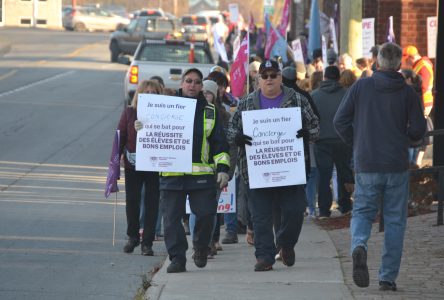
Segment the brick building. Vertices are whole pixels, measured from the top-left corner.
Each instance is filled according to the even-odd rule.
[[[383,44],[386,40],[386,30],[389,16],[393,16],[394,22],[394,30],[397,43],[403,47],[410,45],[415,45],[418,49],[421,55],[427,55],[427,17],[437,16],[437,0],[376,0],[363,0],[363,18],[375,17],[375,24],[379,24],[375,30],[375,40],[377,44]]]

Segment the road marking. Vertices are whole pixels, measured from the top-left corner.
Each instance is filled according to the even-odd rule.
[[[48,204],[55,205],[53,204],[75,205],[110,205],[114,206],[115,204],[119,206],[124,206],[126,205],[125,201],[120,201],[116,203],[111,201],[113,201],[112,199],[108,200],[105,199],[101,201],[88,201],[90,200],[83,201],[61,200],[48,200],[45,196],[45,199],[34,199],[30,200],[26,199],[0,199],[0,203],[16,203],[39,204]]]
[[[56,80],[63,77],[70,75],[76,72],[77,71],[71,70],[48,78],[31,83],[15,89],[5,92],[0,94],[0,98],[6,96],[34,87],[41,84]]]
[[[5,74],[1,76],[0,75],[0,80],[3,80],[15,74],[15,72],[16,74],[18,70],[17,69],[13,69],[15,70],[12,70]]]
[[[95,44],[90,44],[77,49],[70,53],[62,56],[63,57],[69,57],[71,58],[79,55],[80,53],[81,52],[90,48],[94,46],[101,45],[97,43],[93,43]]]
[[[0,161],[0,164],[11,165],[22,165],[33,166],[50,167],[69,168],[73,168],[78,169],[76,168],[85,169],[89,169],[106,170],[109,168],[107,167],[99,166],[79,165],[58,164],[42,163],[25,162],[13,161]]]

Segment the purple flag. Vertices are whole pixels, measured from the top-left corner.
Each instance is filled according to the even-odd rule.
[[[117,180],[120,179],[120,157],[119,153],[120,139],[120,131],[116,130],[110,159],[109,164],[108,172],[105,189],[105,197],[108,198],[111,193],[119,191],[117,184]]]

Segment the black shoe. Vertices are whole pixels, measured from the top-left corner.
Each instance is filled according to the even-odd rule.
[[[154,256],[154,253],[151,246],[146,245],[142,245],[141,250],[141,254],[145,256]]]
[[[395,291],[397,290],[396,283],[391,281],[379,281],[379,290],[384,291]]]
[[[238,243],[238,239],[237,234],[230,233],[226,233],[225,237],[222,239],[221,243],[224,244],[233,244]]]
[[[135,247],[136,247],[140,244],[140,240],[137,238],[130,238],[125,246],[124,245],[123,251],[126,253],[131,253],[133,252]]]
[[[272,266],[272,264],[270,264],[262,260],[258,260],[254,267],[254,271],[259,272],[265,271],[269,271],[273,269]]]
[[[206,266],[207,262],[208,252],[208,248],[200,248],[202,249],[197,248],[194,253],[193,256],[194,261],[196,266],[199,268],[203,268]]]
[[[175,273],[186,272],[186,269],[185,264],[183,264],[176,262],[172,261],[174,262],[169,263],[171,264],[167,267],[167,273]]]
[[[294,265],[295,261],[295,254],[294,249],[288,249],[282,248],[279,253],[282,260],[283,264],[289,267]]]
[[[353,279],[355,284],[359,287],[368,287],[369,285],[369,274],[367,264],[367,253],[364,247],[362,246],[357,246],[353,251],[352,255],[353,261]]]

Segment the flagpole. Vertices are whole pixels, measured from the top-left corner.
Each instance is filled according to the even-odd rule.
[[[114,247],[115,245],[115,240],[116,224],[116,215],[117,199],[117,192],[114,194],[116,195],[115,200],[114,206],[113,223],[113,238],[112,243]]]
[[[249,69],[250,51],[250,27],[251,17],[250,15],[250,20],[247,32],[247,49],[248,53],[247,60],[247,66],[248,66],[245,71],[246,71],[247,84],[246,93],[248,96],[249,92],[249,88],[250,80],[249,73]]]

